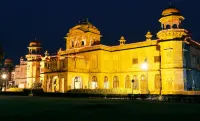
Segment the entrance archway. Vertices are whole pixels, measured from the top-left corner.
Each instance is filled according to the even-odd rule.
[[[127,75],[125,79],[125,88],[131,88],[131,80],[129,75]]]
[[[52,92],[58,92],[59,90],[59,77],[58,76],[54,76],[52,79]]]
[[[51,79],[47,79],[47,86],[46,84],[47,88],[47,92],[51,92],[52,84],[51,83]]]
[[[142,75],[141,78],[140,87],[141,91],[145,91],[147,88],[147,80],[145,75]]]
[[[81,77],[77,76],[73,78],[72,81],[72,88],[75,89],[81,89],[82,87],[82,81]]]
[[[137,76],[138,75],[134,75],[133,77],[134,81],[135,81],[133,85],[133,89],[138,90],[139,88],[139,84]]]
[[[108,77],[106,75],[104,78],[104,88],[107,89],[109,88],[108,81]]]
[[[92,78],[92,89],[96,89],[97,87],[97,78],[98,77],[94,76]]]
[[[119,88],[119,80],[117,76],[116,75],[113,79],[113,88]]]

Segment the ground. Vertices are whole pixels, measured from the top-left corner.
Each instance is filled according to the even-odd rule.
[[[0,118],[4,121],[12,121],[10,120],[21,121],[75,121],[79,120],[86,121],[113,121],[136,120],[143,121],[141,120],[147,121],[151,120],[155,121],[184,120],[200,119],[200,104],[173,103],[161,102],[145,101],[121,100],[117,100],[95,99],[76,99],[45,97],[10,97],[0,96]]]

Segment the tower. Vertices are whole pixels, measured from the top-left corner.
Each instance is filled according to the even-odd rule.
[[[124,37],[122,36],[119,41],[120,43],[120,45],[124,45],[126,41]]]
[[[77,25],[70,29],[65,38],[66,42],[66,49],[81,48],[83,47],[96,45],[100,44],[100,39],[101,35],[99,30],[93,25],[87,20],[89,19],[85,19],[81,21],[80,21]]]
[[[185,69],[184,68],[184,63],[183,65],[184,60],[183,47],[185,43],[184,40],[185,37],[188,36],[188,32],[183,28],[182,29],[182,24],[181,24],[184,19],[184,18],[180,13],[180,12],[177,8],[170,6],[162,12],[162,16],[160,20],[159,21],[161,24],[162,31],[161,29],[157,34],[158,39],[159,37],[158,44],[161,57],[161,64],[160,68],[161,68],[162,88],[162,92],[165,93],[171,93],[169,92],[175,93],[178,91],[184,91],[184,78],[186,78],[184,74]]]
[[[28,54],[26,55],[27,61],[27,81],[26,88],[32,88],[34,83],[36,82],[40,82],[40,66],[41,56],[40,52],[41,50],[41,46],[40,42],[39,42],[35,40],[31,41],[28,47]]]

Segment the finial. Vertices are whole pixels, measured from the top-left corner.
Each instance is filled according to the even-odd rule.
[[[44,56],[48,56],[49,54],[47,50],[46,50],[44,54],[46,55]]]
[[[172,0],[169,0],[169,7],[173,6],[172,5]]]
[[[121,36],[120,40],[125,40],[124,36]]]
[[[145,35],[147,40],[151,40],[152,36],[153,36],[149,30],[146,35]]]

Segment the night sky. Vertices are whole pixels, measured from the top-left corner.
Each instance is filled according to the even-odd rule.
[[[70,28],[77,24],[79,20],[86,17],[90,19],[88,20],[101,31],[103,37],[101,41],[102,44],[111,45],[119,44],[118,39],[123,35],[129,44],[130,43],[140,41],[144,41],[146,32],[150,30],[156,39],[156,34],[160,29],[160,25],[158,20],[161,16],[162,10],[168,7],[169,0],[1,0],[0,5],[0,42],[2,45],[4,50],[7,54],[7,57],[12,57],[16,65],[19,63],[19,58],[27,53],[27,47],[30,41],[35,38],[42,43],[43,51],[48,50],[52,53],[57,51],[61,46],[65,50],[65,44],[64,37]],[[200,28],[200,16],[199,12],[200,10],[199,6],[200,2],[199,0],[172,0],[172,5],[176,7],[180,10],[182,15],[186,18],[183,24],[184,27],[192,33],[192,38],[195,40],[200,40]]]

